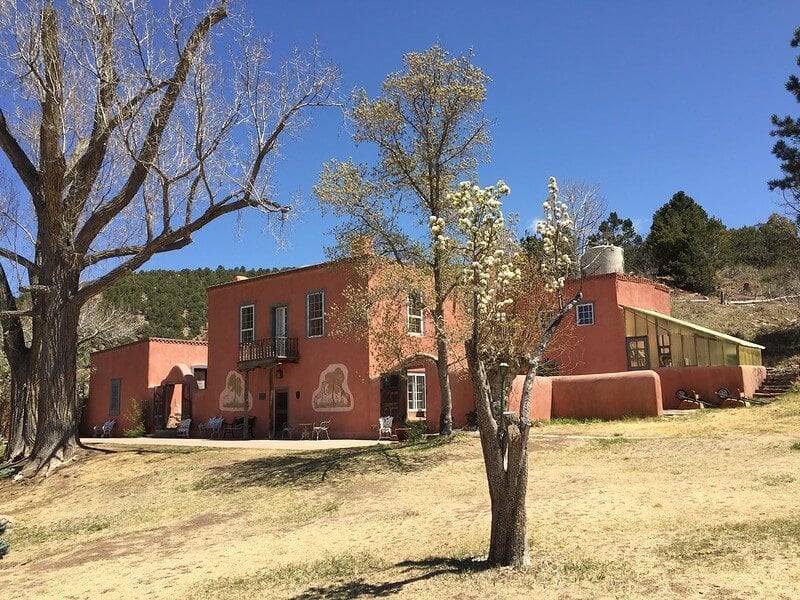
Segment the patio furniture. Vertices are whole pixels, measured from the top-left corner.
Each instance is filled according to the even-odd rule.
[[[290,426],[288,422],[286,422],[283,426],[281,435],[281,439],[287,439],[291,440],[293,436],[293,427]]]
[[[94,427],[95,437],[111,437],[111,434],[116,422],[115,420],[110,420],[100,425]]]
[[[391,439],[392,433],[392,428],[393,416],[385,416],[379,418],[379,434],[378,441],[385,439]]]
[[[235,417],[232,423],[224,427],[222,437],[225,438],[229,432],[234,439],[236,432],[242,432],[239,434],[243,434],[245,420],[243,416]],[[256,416],[248,416],[248,426],[247,430],[250,438],[252,436],[252,426]]]
[[[311,440],[311,432],[314,427],[314,423],[301,423],[297,425],[301,428],[300,440]]]
[[[177,428],[176,433],[177,437],[188,438],[190,433],[191,423],[192,419],[189,418],[181,420]]]
[[[212,417],[198,426],[198,430],[202,436],[204,431],[210,431],[209,437],[211,438],[215,437],[219,438],[223,428],[224,422],[224,417]]]
[[[321,422],[319,425],[313,425],[312,432],[314,439],[319,440],[320,434],[324,433],[329,441],[330,439],[328,430],[331,422],[331,420],[329,419]]]

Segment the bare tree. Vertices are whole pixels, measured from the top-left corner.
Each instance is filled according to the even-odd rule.
[[[600,195],[599,186],[579,181],[565,181],[560,186],[560,199],[567,207],[567,211],[572,221],[571,232],[569,243],[571,247],[571,257],[573,261],[573,274],[579,274],[580,260],[589,245],[589,238],[596,231],[606,212],[607,206],[606,200]]]
[[[381,95],[371,101],[363,89],[356,94],[355,106],[350,115],[356,144],[368,143],[376,147],[379,156],[373,165],[333,161],[325,166],[315,191],[322,205],[344,220],[335,232],[342,241],[357,236],[372,236],[379,253],[428,271],[433,282],[432,296],[423,300],[433,319],[436,338],[436,362],[441,398],[440,433],[448,436],[452,431],[452,402],[448,372],[450,350],[446,333],[444,304],[457,284],[449,265],[450,249],[436,241],[449,219],[447,195],[459,178],[470,178],[485,155],[489,142],[488,123],[481,112],[489,78],[473,64],[471,55],[453,57],[438,45],[424,52],[410,52],[403,57],[404,70],[388,75],[382,85]],[[441,231],[432,233],[428,226],[441,223]]]
[[[303,123],[299,116],[310,106],[331,105],[337,70],[322,64],[316,52],[306,57],[297,54],[277,68],[270,64],[267,44],[240,21],[228,19],[228,1],[218,0],[204,7],[195,2],[170,2],[163,8],[120,0],[85,0],[81,2],[32,1],[23,6],[11,0],[0,0],[0,60],[10,111],[0,107],[0,147],[27,197],[7,209],[11,225],[20,231],[18,247],[0,248],[0,258],[23,274],[32,297],[31,309],[20,313],[8,271],[0,264],[0,306],[5,348],[11,371],[13,407],[8,458],[28,458],[22,476],[45,473],[72,457],[76,444],[76,372],[79,310],[87,301],[158,253],[185,247],[196,231],[219,217],[250,207],[282,216],[290,209],[273,198],[270,182],[272,156],[288,130]],[[23,342],[21,320],[24,316],[33,319],[31,344]]]

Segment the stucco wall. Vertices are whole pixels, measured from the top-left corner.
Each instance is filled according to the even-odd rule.
[[[530,419],[540,419],[549,420],[552,415],[552,382],[553,378],[547,377],[537,377],[534,381],[531,398],[530,415]],[[519,413],[523,386],[525,378],[524,376],[516,376],[512,382],[509,397],[509,410]]]
[[[704,399],[718,400],[714,393],[721,387],[726,387],[735,396],[740,389],[746,396],[751,397],[766,377],[766,368],[762,366],[699,366],[697,367],[665,368],[655,369],[660,378],[664,408],[669,409],[676,409],[680,403],[675,394],[678,389],[683,389],[690,393],[696,391]]]
[[[113,435],[117,436],[122,435],[123,431],[132,427],[128,417],[131,411],[131,400],[135,399],[140,401],[148,399],[150,394],[147,380],[148,368],[149,346],[147,339],[139,342],[99,352],[93,353],[90,358],[91,368],[89,398],[82,414],[81,435],[92,435],[94,426],[111,419],[117,420]],[[110,415],[111,379],[121,378],[120,415]]]
[[[331,336],[332,322],[331,310],[334,305],[343,305],[345,287],[356,282],[357,273],[349,263],[332,263],[303,269],[297,269],[208,288],[208,318],[209,364],[207,391],[202,402],[196,403],[195,412],[199,420],[219,415],[231,420],[243,412],[223,409],[220,400],[229,373],[237,369],[239,342],[239,306],[249,303],[255,304],[255,339],[272,338],[271,312],[274,305],[288,306],[288,337],[298,338],[299,363],[283,363],[279,368],[283,376],[278,380],[277,367],[271,372],[264,369],[256,369],[250,373],[249,386],[253,404],[250,413],[255,416],[254,436],[267,438],[272,428],[272,390],[288,391],[289,422],[293,425],[331,420],[330,433],[332,437],[347,437],[372,431],[372,424],[377,424],[379,409],[378,397],[379,381],[370,378],[366,340]],[[347,373],[347,387],[352,397],[352,409],[332,412],[315,410],[312,397],[319,387],[321,374],[332,365],[345,365]],[[306,293],[325,289],[325,333],[324,337],[308,338],[306,327]]]
[[[82,415],[81,430],[82,435],[92,435],[94,426],[110,419],[116,419],[115,436],[134,426],[131,422],[132,401],[149,402],[153,397],[153,388],[159,385],[176,365],[184,364],[189,368],[207,363],[207,346],[203,343],[154,338],[120,346],[91,354],[90,360],[91,367],[89,399]],[[111,379],[121,378],[120,415],[110,416]],[[173,397],[173,413],[180,411],[181,391],[179,386]],[[194,389],[195,402],[204,392]]]

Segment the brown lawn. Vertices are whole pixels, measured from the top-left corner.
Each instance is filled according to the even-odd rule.
[[[710,412],[680,419],[546,425],[534,431],[528,503],[533,565],[526,573],[484,569],[479,556],[485,552],[489,526],[488,501],[478,439],[461,435],[451,442],[300,452],[108,446],[106,452],[93,451],[43,482],[31,484],[0,483],[0,512],[14,517],[11,554],[0,565],[0,598],[342,598],[382,596],[433,598],[798,598],[800,587],[800,395],[793,395],[761,408]]]

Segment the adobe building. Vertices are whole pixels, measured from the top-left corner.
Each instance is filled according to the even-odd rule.
[[[296,437],[316,423],[329,420],[331,437],[369,438],[375,436],[379,417],[391,414],[397,420],[425,420],[433,432],[439,426],[440,400],[432,321],[412,292],[402,299],[387,300],[390,311],[395,310],[400,335],[410,343],[404,357],[388,367],[379,357],[381,341],[372,333],[350,336],[331,335],[333,308],[347,305],[347,286],[372,285],[376,272],[361,268],[361,259],[355,258],[287,270],[251,278],[241,278],[208,288],[208,342],[149,340],[92,354],[93,372],[84,430],[115,415],[123,431],[126,404],[132,398],[154,398],[152,429],[175,426],[176,416],[193,419],[193,426],[212,417],[223,416],[229,422],[247,412],[254,417],[254,437],[282,437],[286,425]],[[562,323],[547,358],[560,369],[556,377],[539,377],[530,416],[537,418],[566,417],[617,418],[628,415],[656,416],[666,408],[677,408],[676,389],[694,390],[709,399],[720,386],[752,396],[767,374],[761,363],[761,346],[671,317],[669,288],[646,278],[623,274],[616,248],[600,249],[585,277],[567,281],[563,296],[572,297],[580,288],[583,298]],[[464,425],[474,406],[471,385],[462,362],[454,361],[449,370],[455,427]],[[455,304],[445,316],[451,322],[456,321]],[[519,380],[510,403],[518,405]]]
[[[88,401],[83,410],[80,429],[82,435],[92,435],[94,426],[110,420],[117,421],[112,435],[122,435],[125,430],[134,428],[136,424],[132,422],[134,401],[146,407],[146,428],[148,432],[175,427],[182,414],[191,415],[195,404],[201,404],[204,393],[208,350],[207,343],[203,341],[150,338],[92,353],[90,359],[91,370]]]

